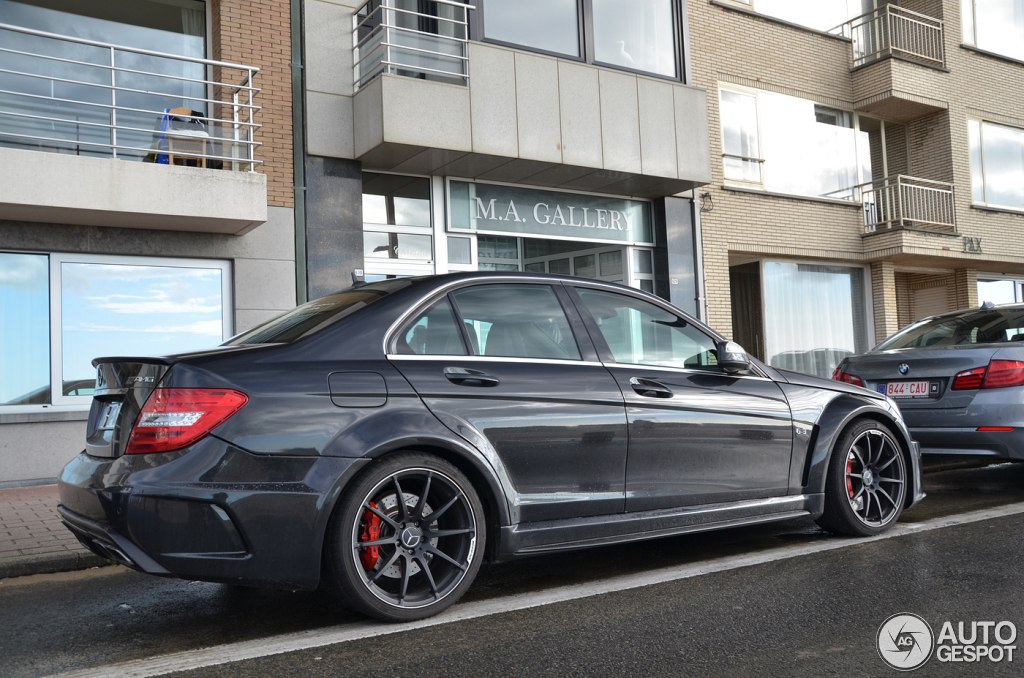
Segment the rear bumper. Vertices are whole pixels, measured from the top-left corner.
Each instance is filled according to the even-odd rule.
[[[184,451],[106,459],[80,454],[66,466],[59,480],[60,516],[65,525],[92,552],[149,574],[212,581],[302,589],[315,588],[319,581],[322,546],[327,524],[340,488],[362,464],[361,460],[326,457],[284,457],[252,455],[212,437]]]
[[[1011,431],[1003,431],[993,432],[979,431],[975,428],[910,428],[913,438],[920,444],[923,455],[953,455],[976,456],[1018,460],[1024,460],[1024,429],[1016,428]]]

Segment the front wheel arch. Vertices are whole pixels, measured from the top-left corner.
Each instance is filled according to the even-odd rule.
[[[832,532],[854,536],[872,536],[888,529],[897,522],[903,510],[912,503],[915,490],[912,456],[893,423],[880,417],[864,416],[852,420],[843,427],[834,442],[825,473],[823,510],[817,521],[820,526]]]

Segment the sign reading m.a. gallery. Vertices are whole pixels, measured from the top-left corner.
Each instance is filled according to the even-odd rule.
[[[653,242],[650,203],[629,199],[549,191],[497,185],[450,181],[451,209],[451,230],[461,230],[506,233],[531,236],[568,238],[586,241],[628,242],[649,244]]]

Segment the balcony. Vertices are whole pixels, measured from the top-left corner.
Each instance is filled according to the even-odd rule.
[[[945,58],[943,24],[941,20],[891,4],[886,4],[875,11],[862,15],[832,30],[851,39],[853,51],[853,67],[857,68],[884,58],[899,57],[928,66],[945,68]]]
[[[266,219],[266,177],[258,173],[257,106],[256,67],[187,57],[82,39],[0,23],[0,216],[9,219],[240,234]]]
[[[907,122],[948,108],[945,60],[944,27],[941,20],[888,3],[875,11],[856,18],[830,31],[850,38],[852,46],[851,63],[854,94],[855,110],[897,122]]]
[[[885,229],[899,229],[910,228],[950,234],[956,234],[954,195],[954,184],[900,175],[860,187],[864,208],[865,233],[870,234]]]
[[[353,15],[354,81],[356,91],[383,73],[466,85],[468,81],[468,11],[476,8],[467,4],[445,0],[429,0],[419,3],[409,3],[402,0],[369,0]]]
[[[367,170],[442,176],[656,198],[686,191],[711,180],[706,91],[679,83],[514,48],[467,40],[466,16],[472,6],[448,0],[369,0],[353,18],[354,43],[353,154]]]

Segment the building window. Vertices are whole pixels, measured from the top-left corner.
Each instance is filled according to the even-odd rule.
[[[975,204],[1013,209],[1024,210],[1024,129],[970,119],[968,123],[972,178],[972,197]]]
[[[430,180],[426,178],[364,172],[362,204],[363,216],[364,259],[367,274],[408,275],[433,273],[433,237],[430,192]]]
[[[829,31],[852,19],[872,11],[874,7],[874,0],[732,0],[737,3],[747,5],[756,12],[788,22],[822,31]]]
[[[482,34],[485,39],[583,60],[588,62],[673,78],[681,78],[679,21],[680,9],[678,0],[637,0],[627,3],[616,0],[481,0]]]
[[[96,380],[91,359],[107,355],[156,356],[217,346],[230,335],[230,271],[228,262],[59,254],[29,254],[0,252],[0,406],[87,404]]]
[[[208,115],[205,65],[192,60],[206,58],[206,4],[195,0],[138,0],[131,2],[48,0],[0,0],[0,22],[28,30],[0,30],[0,145],[108,157],[116,143],[118,158],[142,159],[150,152],[162,112],[176,107],[198,112],[196,117]],[[114,48],[78,42],[74,39],[113,44]],[[159,52],[154,54],[123,50],[119,47]]]
[[[726,181],[755,186],[776,193],[847,200],[859,200],[859,186],[871,181],[870,146],[868,133],[860,129],[858,116],[847,111],[827,107],[808,100],[760,90],[727,89],[723,87],[720,98],[723,151],[723,172]]]
[[[962,22],[964,43],[988,51],[1024,61],[1024,0],[962,0]]]
[[[997,304],[1024,303],[1024,281],[1017,279],[979,279],[977,285],[979,302],[991,302]]]
[[[863,268],[785,262],[765,261],[762,266],[766,361],[773,366],[828,378],[842,358],[867,350],[867,324]]]

